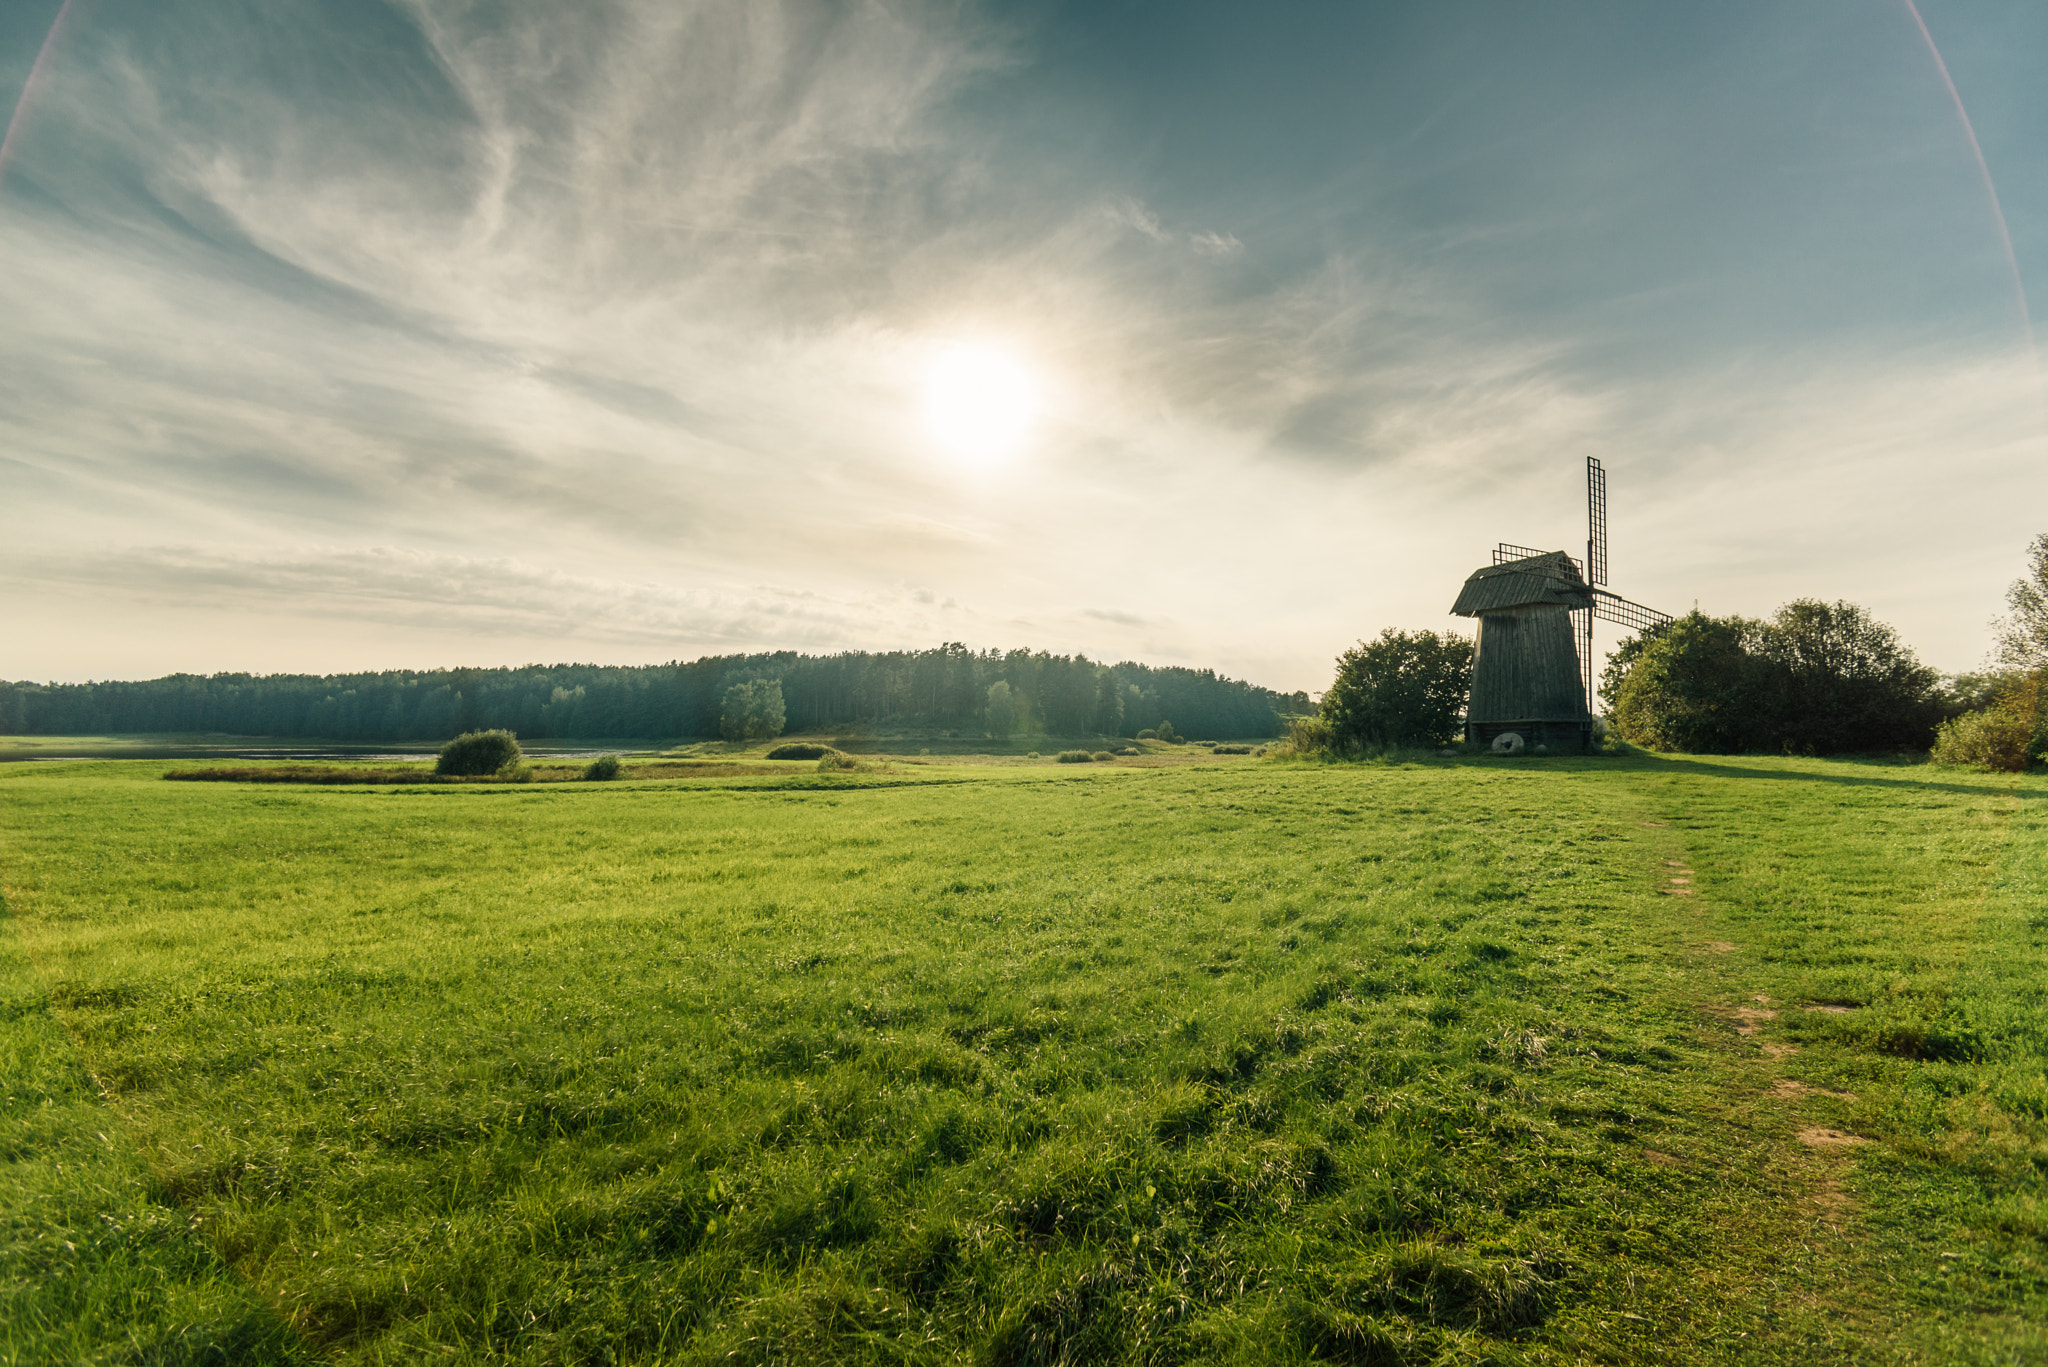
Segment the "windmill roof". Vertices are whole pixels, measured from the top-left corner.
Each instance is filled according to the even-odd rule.
[[[1471,616],[1487,611],[1537,605],[1553,605],[1576,609],[1588,606],[1593,595],[1567,553],[1560,551],[1483,567],[1469,576],[1451,610],[1454,615]]]

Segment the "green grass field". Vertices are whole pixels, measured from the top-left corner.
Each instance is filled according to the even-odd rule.
[[[1326,766],[1265,760],[1061,766],[1041,764],[882,764],[871,772],[434,788],[161,782],[170,762],[19,763],[0,770],[0,872],[11,918],[0,946],[0,1362],[1991,1363],[2048,1362],[2048,781],[1872,763],[1682,757]]]

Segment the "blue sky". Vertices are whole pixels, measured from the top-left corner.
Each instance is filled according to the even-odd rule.
[[[1920,9],[1970,114],[2010,230],[2011,256],[1958,110],[1904,0],[1729,4],[776,4],[75,0],[13,125],[0,183],[1,676],[69,678],[587,659],[633,662],[751,648],[888,648],[953,640],[1212,666],[1277,687],[1320,689],[1340,648],[1385,626],[1432,627],[1495,541],[1579,548],[1585,455],[1610,469],[1615,588],[1654,606],[1761,614],[1798,595],[1864,602],[1945,670],[1975,666],[2026,541],[2048,525],[2043,395],[2023,302],[2048,272],[2048,8],[1999,0],[1927,0]],[[997,454],[948,447],[925,421],[939,358],[967,350],[1024,377],[1031,410]],[[60,6],[23,0],[0,11],[0,93],[13,109]]]

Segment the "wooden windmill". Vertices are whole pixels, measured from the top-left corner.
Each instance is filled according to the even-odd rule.
[[[1584,565],[1563,551],[1548,552],[1502,543],[1496,548],[1492,563],[1469,576],[1451,612],[1478,618],[1479,626],[1465,731],[1467,740],[1508,752],[1541,745],[1548,749],[1585,749],[1593,734],[1592,620],[1596,617],[1640,631],[1670,622],[1671,616],[1607,592],[1607,518],[1605,474],[1599,459],[1587,458],[1588,535]]]

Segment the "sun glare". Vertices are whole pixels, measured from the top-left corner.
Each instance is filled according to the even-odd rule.
[[[1038,397],[1026,371],[1008,356],[983,346],[956,344],[937,354],[926,372],[924,402],[926,425],[938,442],[958,457],[989,462],[1010,455],[1020,446],[1038,410]]]

